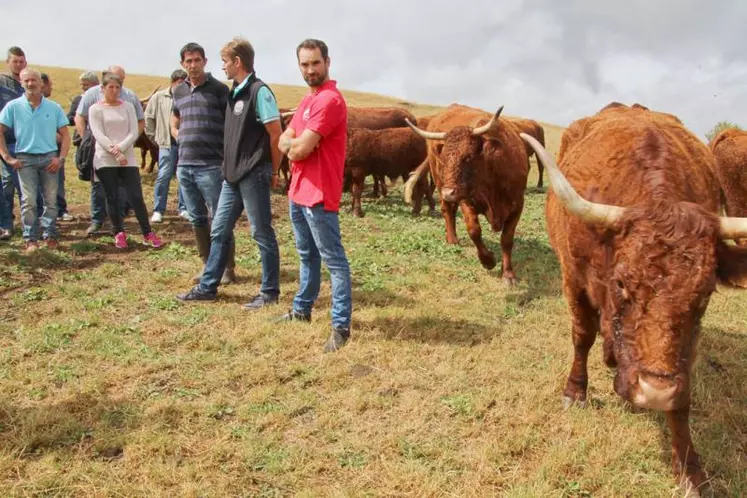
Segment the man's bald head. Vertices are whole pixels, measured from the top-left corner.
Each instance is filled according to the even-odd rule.
[[[109,72],[115,74],[120,78],[122,82],[124,82],[126,75],[125,71],[123,67],[118,65],[113,65],[108,68],[107,72]]]

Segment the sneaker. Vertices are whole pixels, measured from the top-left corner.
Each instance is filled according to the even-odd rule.
[[[49,238],[45,239],[45,242],[47,249],[54,250],[59,248],[59,242],[54,238]]]
[[[71,215],[69,213],[65,212],[66,213],[62,213],[58,218],[59,219],[62,221],[73,221],[75,218]]]
[[[25,250],[27,253],[31,253],[36,252],[39,248],[38,242],[30,240],[25,240],[27,241],[24,241]]]
[[[187,210],[183,210],[179,212],[179,216],[185,220],[188,221],[192,220],[191,219],[189,213]]]
[[[12,236],[12,234],[10,230],[0,228],[0,240],[5,241],[10,240]]]
[[[274,321],[277,323],[295,321],[300,321],[311,322],[311,313],[307,314],[298,312],[294,310],[290,310],[289,312],[281,316]]]
[[[151,246],[154,248],[160,248],[163,244],[161,240],[153,231],[144,236],[144,244]]]
[[[260,293],[252,298],[250,301],[242,306],[243,309],[249,311],[253,311],[269,305],[273,305],[278,303],[278,296],[274,296],[269,294]]]
[[[88,228],[86,232],[87,236],[91,237],[92,236],[96,235],[102,228],[102,224],[98,223],[92,222],[90,226]]]
[[[120,249],[126,249],[128,246],[127,242],[127,238],[125,232],[118,232],[114,237],[114,246]]]
[[[176,298],[181,301],[216,301],[216,293],[208,293],[201,290],[199,286],[196,286],[186,293],[177,294]]]
[[[153,223],[160,223],[163,221],[163,217],[161,213],[156,211],[157,212],[154,212],[150,220],[152,224]]]
[[[347,328],[333,328],[330,336],[326,342],[323,349],[323,353],[329,353],[334,352],[341,348],[345,345],[348,340],[350,336],[350,330]]]

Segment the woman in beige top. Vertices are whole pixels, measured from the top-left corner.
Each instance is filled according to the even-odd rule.
[[[115,246],[119,248],[127,248],[127,242],[123,219],[118,208],[120,204],[118,187],[121,182],[133,207],[144,237],[144,244],[159,247],[163,244],[158,236],[151,231],[147,210],[143,198],[140,176],[134,152],[134,143],[139,135],[136,115],[132,104],[119,99],[121,80],[117,75],[111,73],[104,76],[102,83],[104,98],[89,109],[90,128],[96,141],[93,163],[96,175],[101,182],[106,195],[108,211],[115,231]]]

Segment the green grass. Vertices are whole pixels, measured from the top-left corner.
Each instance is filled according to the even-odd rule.
[[[199,265],[189,225],[174,214],[175,190],[173,184],[169,214],[157,231],[169,244],[159,252],[138,246],[115,252],[109,236],[85,240],[86,219],[62,224],[62,251],[24,255],[18,237],[0,250],[0,358],[0,496],[390,496],[631,497],[672,496],[677,486],[670,472],[668,432],[662,414],[630,411],[613,392],[611,373],[602,365],[600,346],[594,346],[590,360],[590,408],[562,411],[559,397],[572,359],[569,315],[560,291],[560,267],[548,244],[544,223],[544,194],[529,187],[514,249],[519,286],[505,288],[497,271],[483,271],[458,219],[459,246],[447,246],[441,218],[412,218],[397,185],[386,199],[364,198],[365,219],[349,214],[350,197],[344,196],[340,225],[353,276],[354,313],[352,342],[335,355],[320,354],[329,329],[330,286],[326,272],[312,323],[273,324],[271,319],[289,309],[298,283],[298,261],[283,195],[272,195],[281,259],[281,305],[250,314],[239,306],[258,291],[261,270],[245,219],[237,227],[238,283],[220,289],[218,302],[185,305],[174,300],[175,293],[187,290]],[[747,495],[747,293],[725,288],[713,296],[706,316],[693,385],[692,432],[717,497]],[[68,195],[74,216],[87,216],[88,187],[70,175]],[[488,247],[499,251],[499,237],[482,224]],[[152,178],[144,178],[145,198],[152,199]],[[138,233],[133,219],[127,220],[129,232]],[[132,86],[149,86],[132,76]],[[528,184],[536,184],[534,166]]]

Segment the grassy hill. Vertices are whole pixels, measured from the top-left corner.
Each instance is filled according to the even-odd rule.
[[[446,246],[442,219],[429,217],[412,218],[397,185],[386,199],[364,198],[365,219],[351,217],[349,195],[342,199],[341,228],[354,279],[353,342],[334,355],[320,355],[329,327],[330,288],[326,274],[311,324],[275,325],[271,319],[289,309],[298,284],[298,262],[284,196],[275,193],[272,200],[281,256],[281,305],[250,314],[238,306],[257,292],[260,277],[259,254],[243,219],[236,230],[239,283],[220,289],[217,303],[185,305],[175,300],[199,265],[188,224],[176,216],[174,184],[165,223],[155,227],[169,245],[158,251],[137,247],[115,252],[110,236],[86,240],[88,185],[68,174],[68,198],[77,221],[61,224],[62,250],[25,255],[18,237],[0,246],[0,387],[0,496],[388,496],[633,497],[672,496],[676,485],[670,473],[668,432],[662,414],[631,411],[612,390],[612,375],[601,363],[601,346],[594,346],[589,363],[591,408],[562,411],[560,397],[572,358],[569,315],[561,294],[559,265],[549,246],[544,221],[545,193],[535,191],[536,167],[532,169],[513,257],[520,283],[516,288],[504,288],[498,271],[483,271],[459,219],[459,246]],[[705,320],[693,387],[692,434],[718,497],[747,495],[747,294],[723,288],[712,298]],[[438,108],[380,96],[345,91],[352,105],[406,105],[421,116]],[[79,70],[46,68],[55,81],[55,99],[64,104],[76,92]],[[166,79],[131,74],[125,84],[144,96]],[[275,85],[282,106],[295,106],[304,88]],[[487,245],[498,252],[500,236],[482,224]],[[562,128],[547,126],[549,149],[555,152]],[[154,174],[142,178],[150,210]],[[130,234],[138,233],[133,218],[126,220]]]

